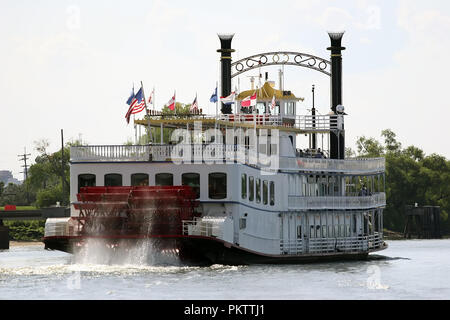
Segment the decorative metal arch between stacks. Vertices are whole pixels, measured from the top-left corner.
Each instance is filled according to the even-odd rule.
[[[315,70],[323,73],[331,77],[331,62],[325,59],[307,54],[295,52],[271,52],[269,53],[264,53],[244,58],[236,62],[232,63],[231,68],[232,73],[231,78],[235,77],[245,72],[265,66],[278,65],[290,65],[303,67]]]

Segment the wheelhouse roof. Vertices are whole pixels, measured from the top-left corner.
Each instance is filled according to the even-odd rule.
[[[287,95],[287,91],[283,91],[273,88],[270,82],[265,82],[265,84],[260,88],[252,90],[247,90],[240,93],[236,98],[236,100],[240,101],[244,99],[249,96],[253,95],[256,90],[257,96],[257,101],[271,101],[274,95],[276,100],[287,100],[304,101],[304,98],[296,97],[291,91]]]

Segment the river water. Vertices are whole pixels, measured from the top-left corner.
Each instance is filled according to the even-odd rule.
[[[13,247],[9,250],[0,251],[0,299],[27,300],[74,300],[78,299],[89,300],[244,300],[362,300],[388,299],[399,300],[450,299],[450,240],[411,240],[409,241],[387,241],[390,248],[375,255],[368,261],[279,266],[266,265],[250,266],[231,266],[215,265],[208,267],[189,267],[178,265],[151,265],[137,261],[125,262],[110,265],[76,259],[72,255],[56,251],[47,251],[41,246],[29,246]]]

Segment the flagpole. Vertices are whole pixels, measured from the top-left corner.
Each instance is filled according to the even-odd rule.
[[[135,135],[135,144],[137,144],[137,127],[135,121],[135,114],[133,114],[133,120]],[[133,94],[134,92],[134,81],[133,83]]]
[[[218,90],[218,81],[216,81],[216,118],[218,115],[218,103],[219,99]]]
[[[147,114],[148,126],[148,127],[150,138],[149,144],[153,143],[152,142],[152,136],[150,120],[150,114],[148,110],[147,103],[145,96],[143,85],[143,83],[141,80],[141,87],[144,101],[146,113]]]
[[[135,144],[137,144],[137,126],[135,122],[135,114],[133,114],[134,132],[135,130]]]

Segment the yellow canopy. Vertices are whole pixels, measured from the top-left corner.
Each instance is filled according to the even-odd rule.
[[[249,90],[241,92],[235,99],[241,101],[247,97],[252,96],[257,90],[257,100],[262,101],[271,101],[274,95],[276,100],[289,100],[304,101],[304,98],[297,98],[294,94],[284,95],[283,91],[273,88],[269,82],[266,82],[261,88],[253,90]]]

